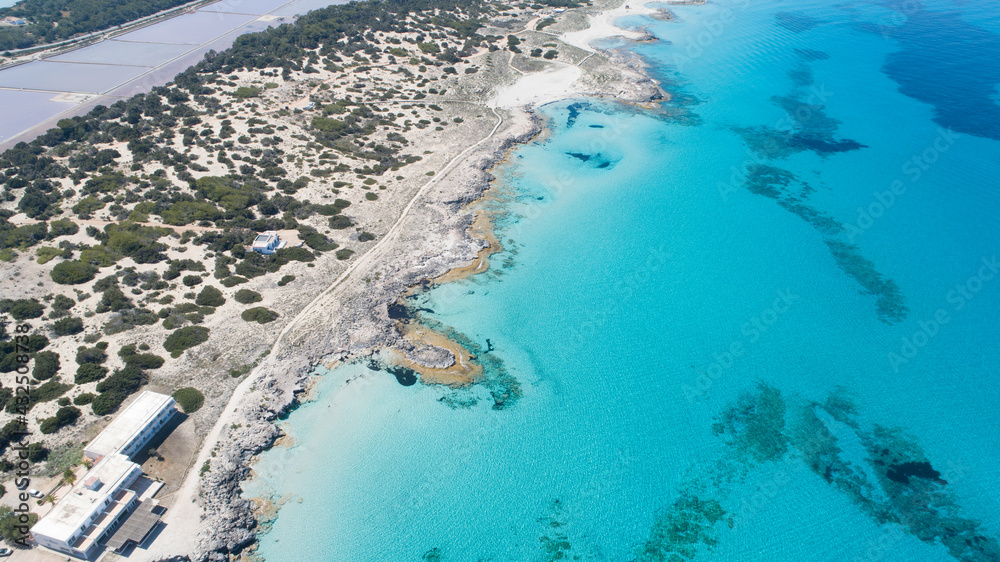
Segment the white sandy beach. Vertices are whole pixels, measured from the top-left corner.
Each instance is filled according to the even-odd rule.
[[[651,8],[647,5],[655,2],[626,2],[619,7],[589,16],[589,27],[582,30],[562,34],[560,38],[566,43],[591,52],[596,52],[593,42],[615,37],[621,37],[632,40],[642,39],[643,34],[637,31],[624,29],[614,24],[618,19],[628,16],[648,16],[657,13],[659,9]]]
[[[515,83],[499,90],[487,105],[496,108],[507,108],[523,106],[535,107],[555,101],[588,93],[588,89],[578,81],[583,73],[579,66],[565,63],[556,63],[559,67],[536,73],[527,74],[518,79]],[[640,40],[646,36],[641,32],[622,28],[615,25],[616,21],[625,16],[649,16],[657,13],[659,9],[647,7],[650,2],[626,3],[612,9],[588,16],[589,27],[581,30],[563,33],[558,36],[563,42],[591,53],[598,53],[597,48],[592,45],[596,42],[616,37],[621,37],[628,40]]]
[[[557,67],[536,73],[524,75],[513,84],[501,89],[490,101],[488,105],[498,108],[507,108],[521,106],[536,106],[582,92],[574,87],[583,72],[579,67],[568,64],[561,64]]]

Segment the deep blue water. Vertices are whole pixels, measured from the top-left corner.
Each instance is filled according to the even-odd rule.
[[[505,251],[493,256],[490,272],[420,294],[410,303],[426,323],[459,337],[488,366],[484,383],[465,390],[400,385],[388,374],[357,363],[324,373],[317,399],[299,408],[287,421],[297,445],[263,454],[247,493],[284,500],[278,519],[262,538],[259,552],[266,560],[999,560],[1000,452],[996,398],[1000,393],[997,179],[1000,175],[997,109],[999,8],[987,2],[868,3],[723,1],[674,8],[677,20],[646,22],[661,41],[636,46],[673,97],[656,112],[597,100],[572,100],[543,108],[551,134],[516,150],[482,208],[493,216]]]

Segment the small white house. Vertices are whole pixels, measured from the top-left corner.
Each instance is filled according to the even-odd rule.
[[[276,231],[268,231],[258,235],[254,241],[251,247],[252,250],[262,254],[269,255],[275,253],[276,250],[284,247],[286,242],[280,240],[280,239]]]

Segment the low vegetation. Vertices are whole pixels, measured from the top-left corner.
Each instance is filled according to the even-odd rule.
[[[262,295],[255,291],[247,289],[239,289],[234,295],[234,299],[241,304],[250,304],[262,301],[263,299]]]
[[[172,357],[179,357],[186,350],[201,344],[208,340],[209,336],[209,328],[198,326],[188,326],[177,330],[168,336],[164,344],[164,348],[170,353]]]
[[[256,307],[245,310],[241,315],[241,317],[244,321],[251,322],[256,322],[260,324],[266,324],[271,322],[278,318],[279,314],[264,307]]]
[[[191,414],[200,409],[204,402],[204,396],[198,389],[191,387],[186,387],[176,390],[172,395],[179,405],[185,414]]]

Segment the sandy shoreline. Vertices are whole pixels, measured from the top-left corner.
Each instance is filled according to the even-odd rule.
[[[641,61],[627,54],[598,51],[589,43],[615,35],[637,40],[648,38],[644,34],[613,27],[614,20],[620,16],[653,14],[657,11],[636,3],[625,9],[624,4],[587,17],[592,27],[560,35],[566,43],[609,58],[620,70],[620,83],[604,84],[589,83],[583,67],[589,56],[573,64],[559,62],[541,72],[524,75],[507,88],[500,88],[487,104],[499,120],[483,139],[455,156],[415,194],[386,235],[313,300],[280,333],[266,358],[237,388],[204,441],[197,458],[164,521],[167,525],[144,557],[137,551],[131,558],[150,560],[184,559],[225,560],[228,553],[239,552],[255,540],[256,519],[252,502],[242,497],[241,481],[249,477],[252,458],[273,445],[282,434],[274,422],[296,404],[298,395],[307,387],[312,369],[319,364],[359,358],[377,349],[391,349],[403,356],[415,349],[415,342],[448,349],[456,358],[455,368],[440,369],[442,384],[467,384],[476,380],[478,365],[436,333],[417,328],[415,333],[401,334],[386,310],[412,287],[429,280],[441,282],[487,269],[489,255],[500,248],[483,218],[468,215],[467,204],[480,198],[493,178],[488,171],[504,159],[512,147],[536,137],[542,126],[531,108],[563,98],[599,95],[640,103],[661,98],[662,90],[643,72]]]

